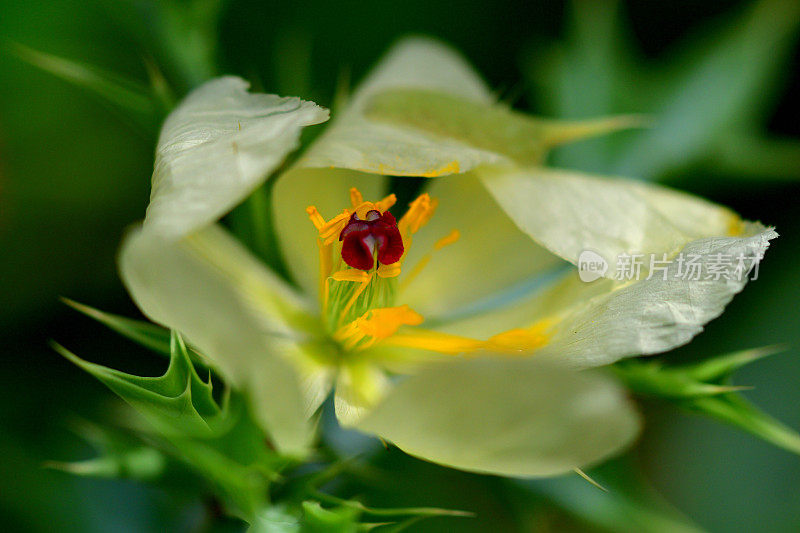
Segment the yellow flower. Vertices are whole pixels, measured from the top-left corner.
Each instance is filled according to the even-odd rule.
[[[619,253],[694,255],[705,265],[717,254],[761,257],[775,231],[741,220],[729,210],[685,194],[652,185],[546,169],[540,163],[553,145],[629,123],[627,118],[564,124],[527,117],[495,104],[483,82],[458,55],[436,42],[415,38],[399,44],[376,69],[324,133],[291,168],[275,179],[272,210],[280,249],[296,287],[289,284],[256,259],[215,222],[273,173],[298,143],[301,128],[327,120],[327,112],[308,101],[247,93],[244,81],[230,77],[213,80],[192,93],[167,119],[159,139],[151,200],[143,226],[127,236],[120,257],[121,275],[136,302],[151,319],[181,332],[229,382],[247,393],[254,413],[280,450],[303,454],[313,433],[308,420],[333,388],[339,422],[385,438],[411,454],[466,470],[528,476],[555,475],[598,460],[626,446],[638,432],[638,417],[618,386],[606,376],[574,369],[607,364],[627,356],[654,353],[688,342],[746,284],[744,279],[613,279]],[[388,189],[387,175],[435,177],[398,221],[388,213],[397,200]],[[581,283],[573,267],[582,251],[591,250],[610,262],[605,277],[592,283]]]

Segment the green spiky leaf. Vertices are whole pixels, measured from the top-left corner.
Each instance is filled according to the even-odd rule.
[[[170,330],[146,321],[132,319],[118,315],[111,314],[67,298],[61,299],[67,305],[85,315],[101,323],[116,332],[139,344],[162,354],[169,356],[171,352]]]
[[[175,432],[180,435],[199,435],[208,436],[219,430],[219,420],[222,419],[220,407],[213,398],[211,381],[205,382],[199,377],[192,364],[185,345],[179,334],[172,332],[170,363],[165,374],[159,377],[142,377],[128,374],[83,360],[62,346],[54,343],[54,348],[66,358],[101,381],[165,433]]]
[[[783,350],[784,346],[767,346],[712,357],[697,363],[667,367],[656,361],[628,360],[615,364],[612,368],[631,390],[636,393],[673,402],[681,408],[708,416],[732,425],[786,450],[800,454],[800,434],[779,421],[764,413],[735,392],[749,388],[731,385],[730,381],[734,372],[743,366]]]

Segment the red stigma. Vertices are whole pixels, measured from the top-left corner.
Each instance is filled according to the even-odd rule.
[[[347,224],[340,234],[339,240],[343,242],[342,249],[342,257],[346,264],[356,269],[367,271],[373,268],[376,250],[379,264],[391,264],[399,261],[403,254],[404,248],[401,235],[397,226],[396,219],[387,211],[382,214],[377,210],[369,210],[363,220],[358,217],[357,213],[353,213]]]

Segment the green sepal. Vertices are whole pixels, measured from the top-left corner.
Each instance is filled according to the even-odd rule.
[[[526,115],[501,104],[488,105],[440,92],[418,89],[393,89],[378,93],[370,99],[365,110],[365,115],[370,119],[415,128],[430,134],[455,140],[476,148],[503,155],[520,164],[541,164],[548,151],[555,146],[619,130],[646,125],[647,121],[644,117],[632,115],[616,116],[583,121],[565,121],[545,119]]]

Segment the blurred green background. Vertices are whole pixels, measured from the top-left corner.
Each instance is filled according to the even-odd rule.
[[[143,216],[148,197],[157,112],[134,121],[107,100],[34,67],[8,51],[10,41],[149,84],[147,65],[159,65],[176,97],[215,73],[235,73],[249,78],[266,91],[305,97],[329,106],[342,79],[357,82],[395,39],[414,32],[443,38],[464,53],[504,99],[521,109],[550,116],[587,117],[619,112],[648,112],[656,118],[655,128],[578,143],[553,154],[552,164],[666,182],[729,205],[747,218],[775,225],[782,236],[771,247],[758,278],[690,345],[662,357],[669,361],[691,360],[727,351],[782,342],[790,349],[742,370],[735,383],[755,386],[745,396],[792,427],[800,429],[800,216],[800,122],[796,103],[800,82],[797,41],[800,5],[796,0],[736,1],[512,1],[301,2],[108,0],[1,0],[0,5],[0,324],[3,342],[0,370],[0,518],[4,531],[192,531],[207,528],[205,507],[195,498],[131,482],[80,478],[42,467],[46,460],[77,460],[92,452],[70,429],[77,418],[101,421],[115,399],[104,387],[54,353],[46,344],[51,337],[91,360],[140,374],[157,375],[165,361],[120,339],[58,302],[62,295],[108,311],[138,316],[115,274],[114,253],[125,227]],[[657,402],[645,402],[646,428],[639,445],[625,457],[598,470],[598,477],[643,498],[645,484],[661,496],[647,495],[711,531],[797,531],[800,527],[800,458],[736,430]],[[391,477],[393,492],[358,486],[372,504],[444,506],[478,512],[476,519],[435,519],[418,526],[419,531],[637,531],[638,508],[568,479],[522,483],[449,471],[391,452],[380,452],[372,461]],[[632,466],[644,473],[646,484],[619,473]]]

